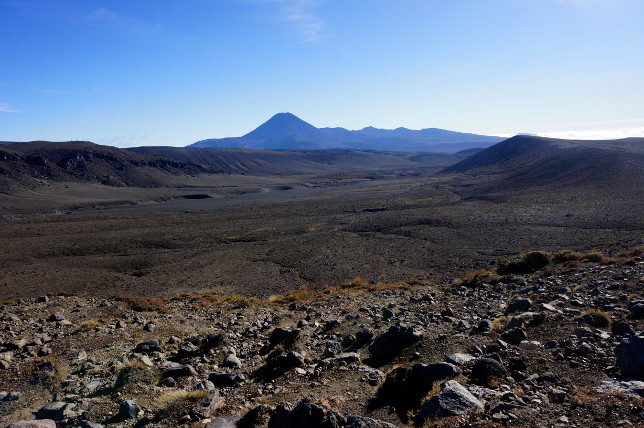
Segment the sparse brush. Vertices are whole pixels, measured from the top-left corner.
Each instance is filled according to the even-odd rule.
[[[548,254],[542,251],[530,251],[522,255],[521,259],[512,261],[502,260],[498,260],[497,265],[496,272],[501,275],[512,274],[526,274],[535,272],[543,268],[549,264],[550,260]]]
[[[155,415],[154,421],[163,421],[167,423],[169,421],[178,421],[181,417],[185,416],[185,409],[191,409],[198,402],[209,396],[212,393],[204,390],[176,390],[169,391],[159,396],[153,403],[153,408]]]
[[[341,284],[341,288],[346,288],[363,287],[368,285],[367,281],[360,277],[357,277],[350,281]]]
[[[595,251],[591,251],[584,253],[582,256],[582,260],[592,262],[601,262],[605,258],[603,254],[601,252]]]
[[[498,275],[493,271],[489,270],[483,270],[479,271],[473,272],[466,276],[461,278],[454,281],[454,285],[459,286],[464,286],[470,288],[474,288],[482,284],[487,283],[492,283],[496,282],[500,279]]]
[[[508,320],[508,318],[504,316],[497,318],[493,320],[491,328],[491,331],[493,331],[497,332],[503,330]]]
[[[224,302],[231,305],[235,308],[244,308],[256,305],[258,302],[257,298],[248,297],[239,295],[232,295],[224,298]]]
[[[556,263],[561,263],[569,261],[574,261],[579,260],[583,257],[581,253],[570,250],[562,250],[554,253],[552,257],[552,261]]]
[[[276,303],[292,303],[292,302],[309,300],[320,296],[321,294],[319,292],[312,290],[305,286],[298,289],[290,291],[284,295],[279,297],[274,297],[270,299],[271,302]]]
[[[581,318],[584,319],[588,319],[590,324],[596,327],[606,327],[610,324],[611,318],[607,312],[599,310],[589,310],[582,313]]]
[[[82,321],[79,325],[79,327],[73,332],[76,333],[83,332],[92,331],[99,327],[103,326],[105,324],[104,320],[100,320],[92,319],[93,320],[88,320]]]
[[[148,366],[138,360],[132,360],[118,366],[119,371],[117,377],[114,388],[117,390],[123,390],[131,388],[137,385],[155,385],[160,381],[161,377],[159,370]]]

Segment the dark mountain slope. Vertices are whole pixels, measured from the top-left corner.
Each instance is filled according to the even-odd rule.
[[[254,130],[241,137],[202,140],[195,143],[189,147],[257,148],[262,149],[319,149],[342,148],[399,151],[420,151],[453,152],[474,147],[486,147],[502,140],[503,138],[456,132],[434,128],[412,130],[405,128],[398,128],[391,130],[369,127],[354,131],[343,128],[317,128],[290,113],[278,113]]]
[[[622,190],[642,185],[644,162],[644,138],[635,138],[599,141],[593,140],[566,140],[529,136],[515,136],[475,154],[445,169],[444,173],[465,173],[479,178],[479,186],[490,188],[519,188],[544,185],[561,187],[576,184],[618,188]]]
[[[172,176],[181,175],[193,175],[205,172],[203,167],[191,163],[154,156],[140,154],[112,147],[99,145],[88,142],[75,141],[71,142],[38,142],[18,143],[0,146],[0,187],[5,189],[14,185],[32,185],[41,180],[90,182],[113,186],[157,187],[171,180]]]
[[[139,153],[160,156],[200,165],[213,171],[226,173],[280,175],[287,174],[316,174],[379,171],[416,168],[442,168],[460,160],[462,156],[440,153],[425,153],[422,158],[415,158],[412,154],[353,150],[345,149],[293,151],[277,150],[241,149],[220,148],[136,147],[129,150]]]

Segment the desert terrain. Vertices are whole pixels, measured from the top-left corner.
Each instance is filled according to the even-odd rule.
[[[158,148],[115,149],[84,142],[6,144],[0,150],[3,175],[0,226],[0,323],[0,415],[10,427],[188,426],[243,427],[544,426],[609,425],[629,426],[644,423],[641,411],[642,227],[642,138],[603,143],[518,136],[484,149],[452,154],[358,150],[270,151],[252,149]]]

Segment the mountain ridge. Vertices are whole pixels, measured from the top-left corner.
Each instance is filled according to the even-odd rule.
[[[205,147],[302,150],[344,148],[399,151],[421,151],[454,152],[476,147],[487,147],[505,139],[500,137],[458,132],[435,128],[425,128],[416,130],[400,127],[393,129],[383,129],[370,126],[357,130],[350,130],[340,127],[328,127],[318,128],[288,112],[276,114],[258,127],[243,136],[200,140],[186,147]]]

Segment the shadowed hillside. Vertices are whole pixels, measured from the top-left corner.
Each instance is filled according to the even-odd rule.
[[[65,142],[41,142],[16,143],[0,146],[0,189],[5,191],[17,185],[28,186],[36,184],[42,180],[51,181],[90,182],[113,186],[155,187],[171,181],[171,177],[177,175],[194,175],[204,172],[204,168],[191,163],[170,159],[136,153],[112,147],[79,141]]]
[[[460,160],[463,156],[441,153],[426,153],[419,155],[404,153],[353,150],[345,149],[295,151],[277,150],[212,148],[144,147],[128,149],[138,153],[161,156],[200,165],[219,172],[242,174],[262,174],[271,175],[340,173],[378,171],[417,168],[442,168]]]
[[[642,185],[643,170],[644,138],[632,138],[617,140],[564,140],[531,136],[515,136],[475,154],[445,169],[444,173],[463,173],[475,176],[480,180],[476,186],[484,186],[489,189],[515,189],[543,185],[558,187],[578,184],[609,188],[617,183],[622,190],[631,190]]]

